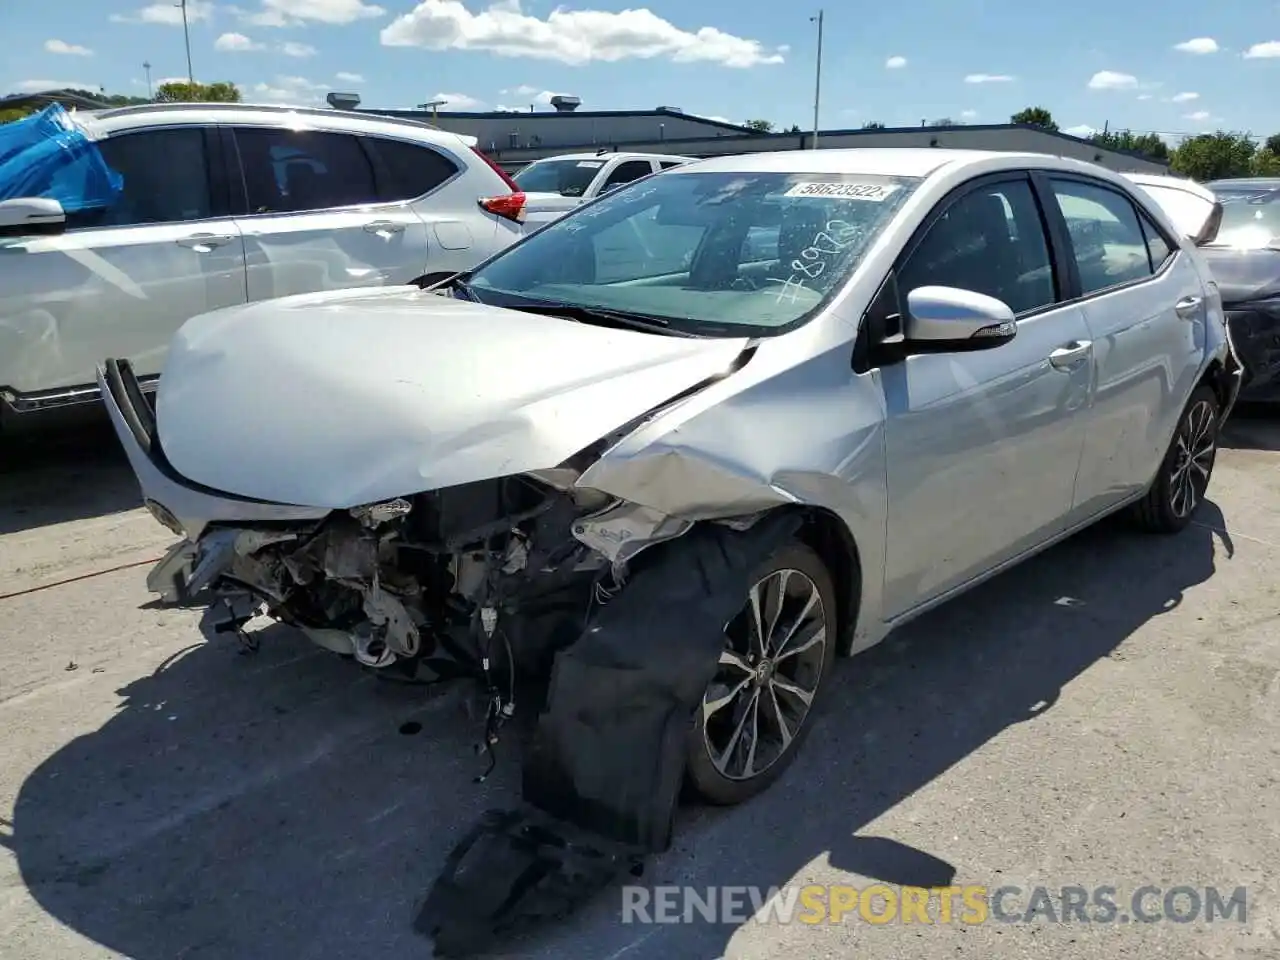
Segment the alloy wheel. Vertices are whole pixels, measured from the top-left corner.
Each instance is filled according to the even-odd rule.
[[[1190,515],[1205,496],[1216,453],[1215,412],[1211,403],[1201,400],[1194,404],[1184,417],[1175,440],[1175,449],[1169,485],[1170,509],[1180,519]]]
[[[753,585],[743,608],[726,627],[725,644],[715,676],[702,701],[703,739],[711,761],[721,776],[731,780],[753,780],[778,762],[786,753],[805,722],[822,677],[826,651],[826,612],[819,588],[811,578],[799,570],[786,568],[768,574]]]

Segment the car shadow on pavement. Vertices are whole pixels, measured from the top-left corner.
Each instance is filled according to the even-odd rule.
[[[54,434],[0,438],[0,536],[55,524],[106,515],[140,507],[142,500],[139,486],[119,441],[109,424],[93,425]]]
[[[102,728],[70,742],[27,777],[17,799],[11,845],[30,895],[57,921],[135,960],[209,957],[425,958],[430,948],[410,929],[414,914],[449,850],[484,808],[512,806],[518,795],[518,744],[504,742],[496,774],[482,785],[471,782],[483,765],[471,750],[481,723],[461,710],[466,696],[378,682],[285,629],[272,627],[256,655],[238,656],[234,642],[198,646],[119,692],[126,702]],[[672,850],[652,861],[641,882],[774,887],[787,885],[817,857],[864,877],[921,885],[944,884],[967,869],[945,849],[915,850],[909,838],[858,836],[857,832],[1016,724],[1033,723],[1053,708],[1064,686],[1107,657],[1123,657],[1124,640],[1213,575],[1222,513],[1206,502],[1197,525],[1174,537],[1145,536],[1109,520],[909,625],[866,654],[844,662],[831,681],[820,721],[791,770],[765,794],[737,809],[685,808]],[[724,955],[737,926],[702,922],[647,928],[622,923],[618,890],[603,893],[575,916],[510,945],[504,956],[711,960]],[[993,846],[986,860],[1000,864],[1005,847]],[[1030,771],[1009,770],[1013,785]]]

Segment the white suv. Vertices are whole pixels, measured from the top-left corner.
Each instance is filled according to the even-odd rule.
[[[523,197],[508,176],[475,149],[475,141],[417,122],[335,110],[229,104],[151,104],[63,116],[72,137],[94,141],[108,167],[124,179],[110,206],[68,212],[50,197],[67,177],[38,178],[17,197],[1,182],[0,237],[0,425],[39,422],[27,415],[96,401],[95,365],[105,356],[131,356],[150,387],[159,375],[171,337],[187,318],[216,309],[293,294],[409,283],[469,269],[524,235]]]

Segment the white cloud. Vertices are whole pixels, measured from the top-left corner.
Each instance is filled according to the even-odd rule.
[[[387,13],[383,7],[357,0],[262,0],[261,8],[253,11],[233,6],[226,9],[246,22],[257,26],[277,28],[302,25],[309,21],[333,25],[345,25],[364,19],[380,17]]]
[[[219,36],[214,43],[214,49],[221,52],[243,52],[263,50],[266,45],[254,41],[246,35],[229,31]]]
[[[277,11],[271,10],[250,11],[233,5],[225,7],[226,11],[234,15],[243,21],[254,26],[273,28],[280,28],[292,25],[286,18]]]
[[[253,87],[254,99],[302,105],[309,105],[321,102],[328,89],[325,84],[314,83],[302,77],[292,76],[277,76],[272,83],[259,83]]]
[[[1255,43],[1248,48],[1243,55],[1246,58],[1275,58],[1280,57],[1280,41],[1269,41],[1267,42]]]
[[[291,41],[282,44],[279,49],[281,53],[286,56],[298,58],[305,58],[315,55],[317,52],[316,48],[307,44]]]
[[[1199,94],[1195,92],[1180,92],[1170,98],[1170,102],[1177,103],[1181,103],[1190,102],[1199,99]]]
[[[1009,75],[997,75],[981,73],[967,75],[964,79],[964,82],[970,84],[1003,83],[1012,82],[1015,78]]]
[[[428,99],[432,101],[443,101],[442,107],[449,110],[462,111],[473,111],[485,108],[485,103],[478,99],[462,93],[450,93],[440,92]]]
[[[891,56],[885,61],[885,69],[899,69],[904,68],[907,64],[907,58],[900,56]]]
[[[357,73],[341,71],[335,74],[335,78],[339,81],[347,83],[360,84],[365,82],[364,77]]]
[[[109,19],[114,22],[125,23],[142,23],[181,26],[183,22],[182,7],[171,2],[156,2],[126,14],[112,14]],[[213,0],[188,0],[186,7],[186,17],[189,22],[201,21],[210,19],[214,11]]]
[[[1143,93],[1145,94],[1140,94],[1137,98],[1137,100],[1142,101],[1148,101],[1154,98],[1151,94]]]
[[[74,44],[70,44],[59,39],[50,39],[45,42],[44,47],[45,51],[51,53],[60,55],[91,56],[93,51],[86,47]]]
[[[504,57],[526,57],[579,65],[595,61],[614,62],[630,59],[666,58],[676,62],[708,62],[739,68],[784,62],[783,48],[768,52],[760,42],[731,35],[711,26],[689,31],[677,27],[644,8],[619,11],[552,9],[544,20],[524,13],[518,0],[500,0],[474,15],[458,0],[423,0],[412,11],[399,17],[381,31],[381,43],[386,46],[414,46],[434,50],[452,49],[489,52]],[[308,6],[314,0],[286,0]]]
[[[1096,128],[1086,124],[1082,124],[1063,129],[1063,133],[1080,138],[1088,138],[1099,132]]]
[[[525,84],[514,88],[502,89],[499,94],[506,95],[529,96],[538,92],[538,88]]]
[[[1204,121],[1210,119],[1210,111],[1200,110],[1185,115],[1185,118],[1194,121]]]
[[[22,81],[14,85],[15,91],[23,93],[36,93],[56,90],[71,89],[94,91],[99,89],[99,85],[95,83],[88,83],[80,81],[48,80],[35,79]]]
[[[1088,83],[1088,88],[1096,90],[1117,90],[1132,89],[1140,86],[1137,78],[1132,75],[1111,71],[1104,70],[1094,74]]]
[[[967,109],[962,111],[960,115],[962,119],[970,120],[976,118],[978,115],[978,111],[971,109]]]
[[[1176,44],[1174,49],[1187,53],[1201,55],[1216,53],[1220,49],[1218,44],[1213,38],[1205,37],[1200,37]]]

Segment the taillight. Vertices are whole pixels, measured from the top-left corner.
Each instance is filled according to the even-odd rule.
[[[523,223],[525,219],[525,211],[526,195],[522,192],[517,191],[509,194],[479,199],[480,206],[488,212],[505,218],[518,223]]]
[[[519,192],[520,188],[512,178],[507,174],[505,170],[489,157],[485,154],[476,146],[471,146],[472,151],[494,171],[504,182],[513,193]]]

